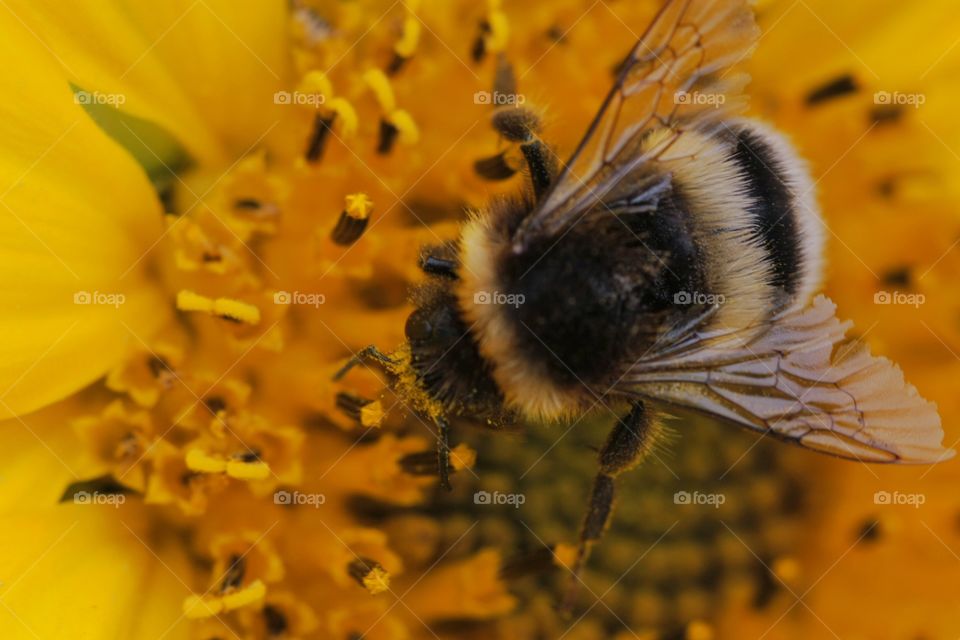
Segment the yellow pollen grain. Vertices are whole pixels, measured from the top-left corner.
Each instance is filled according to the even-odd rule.
[[[199,619],[213,617],[220,613],[224,607],[223,602],[218,598],[206,598],[196,595],[190,595],[183,602],[182,609],[184,616],[189,619]]]
[[[203,473],[223,473],[227,468],[227,462],[221,459],[215,458],[198,449],[192,449],[187,452],[185,459],[186,466],[192,471]]]
[[[476,453],[474,449],[465,443],[462,443],[450,450],[450,462],[455,471],[461,471],[465,469],[472,468],[476,462]]]
[[[578,551],[577,547],[573,545],[561,543],[556,545],[554,552],[554,560],[555,564],[568,569],[572,568],[575,564],[577,559]]]
[[[176,305],[179,310],[191,312],[201,312],[216,316],[230,319],[253,325],[260,322],[260,312],[256,306],[239,301],[226,298],[211,299],[188,290],[181,290],[177,295]]]
[[[395,126],[399,133],[399,139],[402,144],[409,146],[417,143],[420,137],[419,130],[412,117],[407,111],[400,109],[396,109],[391,112],[388,117],[389,122]]]
[[[795,558],[788,556],[777,558],[772,567],[774,574],[780,578],[784,582],[788,584],[796,582],[800,575],[800,564]]]
[[[229,594],[222,597],[223,606],[226,611],[234,610],[250,604],[258,602],[264,598],[266,594],[266,585],[259,579],[253,582],[245,588]]]
[[[389,573],[381,567],[374,567],[363,579],[363,585],[371,595],[376,595],[389,589],[390,579]]]
[[[353,106],[345,98],[337,97],[329,101],[327,105],[336,115],[340,125],[341,134],[345,137],[353,136],[357,132],[359,118]]]
[[[394,93],[389,80],[385,74],[379,69],[370,69],[363,76],[364,81],[374,94],[377,101],[383,111],[388,113],[394,111],[396,107],[396,103]]]
[[[270,470],[269,465],[262,461],[247,462],[238,460],[232,460],[226,463],[226,472],[228,476],[242,480],[263,480],[270,476]]]
[[[360,409],[360,421],[362,426],[367,427],[380,427],[384,419],[385,415],[382,404],[378,401],[374,401],[369,403]]]
[[[345,211],[348,216],[355,219],[363,220],[368,218],[372,209],[373,203],[367,194],[360,192],[361,193],[350,194],[345,197]]]

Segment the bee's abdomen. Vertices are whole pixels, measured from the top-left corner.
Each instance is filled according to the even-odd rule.
[[[767,268],[766,281],[773,290],[774,304],[779,305],[805,302],[819,285],[822,236],[821,225],[812,198],[812,186],[802,163],[791,148],[779,135],[756,122],[741,120],[731,130],[733,135],[731,161],[740,173],[739,177],[750,203],[746,212],[753,236],[763,251],[763,260]]]

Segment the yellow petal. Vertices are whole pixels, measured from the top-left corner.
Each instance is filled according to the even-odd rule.
[[[143,276],[152,259],[146,252],[161,234],[161,216],[157,199],[141,168],[91,121],[75,98],[55,59],[9,11],[0,11],[0,64],[5,70],[0,79],[0,92],[18,98],[0,101],[0,137],[5,143],[0,166],[0,337],[0,417],[27,412],[70,394],[103,374],[121,358],[127,346],[152,333],[164,315],[156,310],[165,306]]]
[[[273,93],[282,87],[281,78],[285,76],[286,9],[283,1],[239,2],[232,0],[170,0],[148,4],[138,0],[93,0],[86,2],[63,2],[59,0],[10,0],[6,5],[54,52],[72,82],[86,91],[114,97],[125,111],[163,126],[200,161],[219,164],[227,153],[231,158],[252,146],[277,121]]]
[[[0,636],[6,640],[34,640],[38,638],[73,638],[87,640],[152,637],[169,630],[163,638],[187,638],[188,622],[181,617],[180,606],[188,580],[182,565],[171,558],[166,550],[150,550],[145,545],[145,532],[140,530],[136,510],[122,508],[123,514],[105,513],[103,506],[63,504],[40,512],[0,517],[0,600]]]

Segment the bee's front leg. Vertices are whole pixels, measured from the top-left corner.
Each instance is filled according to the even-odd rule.
[[[358,352],[343,365],[333,376],[333,381],[339,381],[353,368],[370,360],[389,370],[391,366],[397,364],[396,360],[387,354],[381,352],[377,346],[373,345],[369,345]]]
[[[640,464],[650,451],[655,443],[660,430],[654,416],[641,401],[636,401],[629,412],[617,421],[599,454],[599,470],[593,482],[589,504],[581,529],[577,555],[571,570],[573,574],[571,582],[560,608],[561,612],[568,613],[572,611],[580,580],[580,574],[592,548],[600,539],[610,521],[613,510],[616,477]]]

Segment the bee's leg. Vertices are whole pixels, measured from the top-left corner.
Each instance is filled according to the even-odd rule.
[[[532,185],[536,199],[540,200],[555,177],[556,169],[556,161],[549,147],[537,138],[530,142],[521,144],[520,147],[529,168]]]
[[[338,381],[344,377],[351,369],[363,363],[368,360],[372,360],[385,368],[389,369],[391,365],[395,365],[396,361],[388,355],[383,353],[374,345],[369,345],[361,350],[346,362],[342,368],[335,373],[333,377],[334,381]]]
[[[642,402],[636,401],[626,415],[620,418],[612,430],[599,454],[599,470],[594,480],[588,507],[581,530],[578,550],[572,571],[571,583],[561,605],[561,611],[567,613],[572,610],[580,581],[579,575],[594,544],[598,542],[609,522],[613,509],[616,477],[640,464],[652,448],[659,430],[651,413]]]
[[[447,491],[451,491],[452,487],[449,481],[450,459],[449,437],[450,427],[449,422],[442,416],[438,416],[434,418],[438,431],[437,454],[437,459],[440,483],[441,488]]]

